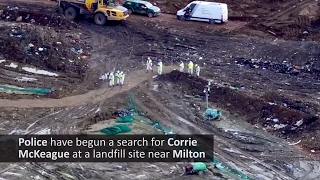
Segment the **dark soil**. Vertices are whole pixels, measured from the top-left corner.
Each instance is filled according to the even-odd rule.
[[[85,46],[85,44],[71,44],[71,39],[68,39],[63,35],[58,34],[50,29],[44,28],[40,28],[32,26],[28,26],[16,27],[14,28],[2,26],[0,29],[1,32],[0,37],[0,52],[6,59],[13,60],[20,63],[32,65],[37,67],[42,68],[56,72],[61,72],[66,74],[72,77],[84,77],[85,75],[86,62],[82,59],[78,59],[79,55],[71,51],[71,47],[76,46]],[[29,43],[33,45],[33,47],[28,47]],[[39,50],[39,48],[43,48],[43,51]],[[73,62],[71,63],[71,59]]]
[[[78,58],[82,56],[71,51],[72,46],[76,50],[83,49],[83,54],[88,54],[87,52],[91,50],[89,45],[85,42],[79,39],[76,39],[68,34],[66,30],[74,30],[78,27],[75,22],[65,19],[66,18],[54,12],[54,7],[48,7],[46,11],[43,11],[44,6],[35,4],[31,12],[28,8],[31,4],[19,3],[15,2],[14,4],[10,3],[10,7],[0,6],[3,10],[0,16],[0,20],[30,23],[27,25],[21,23],[21,26],[12,28],[4,26],[0,28],[1,33],[0,36],[0,45],[1,43],[0,53],[3,54],[6,59],[13,60],[21,63],[28,64],[38,67],[57,72],[65,73],[67,76],[84,78],[85,74],[86,64],[85,60]],[[34,45],[33,49],[28,46],[30,43]],[[39,52],[38,48],[42,48],[45,50]],[[39,26],[33,26],[35,25],[41,25]],[[47,26],[42,28],[41,26]]]
[[[276,124],[283,124],[287,125],[286,127],[278,130],[272,128],[270,131],[279,136],[285,138],[298,139],[307,134],[320,130],[319,117],[312,114],[307,113],[307,111],[302,109],[307,109],[308,107],[300,104],[300,111],[294,108],[286,107],[282,105],[274,104],[269,103],[271,99],[261,98],[255,98],[240,91],[236,91],[229,88],[213,86],[210,93],[209,100],[219,108],[221,108],[246,119],[250,124],[259,124],[265,127],[272,127]],[[202,79],[191,76],[187,74],[176,71],[173,71],[169,74],[160,76],[158,79],[164,81],[169,81],[174,82],[175,87],[187,94],[198,95],[204,97],[203,89],[208,82]],[[300,126],[294,125],[303,118],[303,122]],[[313,145],[305,143],[305,147],[309,148]],[[280,122],[273,122],[273,119],[278,119]]]

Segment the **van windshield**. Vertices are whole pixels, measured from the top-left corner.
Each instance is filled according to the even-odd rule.
[[[147,2],[146,1],[145,5],[147,8],[151,8],[153,5],[151,3]]]

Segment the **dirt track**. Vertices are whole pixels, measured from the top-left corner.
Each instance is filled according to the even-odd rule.
[[[320,136],[319,114],[320,110],[320,87],[319,52],[320,44],[316,42],[299,42],[274,39],[249,37],[239,33],[249,34],[253,32],[251,22],[232,21],[222,26],[199,23],[177,21],[174,16],[165,15],[152,19],[132,15],[129,20],[120,24],[109,24],[103,27],[94,25],[89,21],[81,19],[75,23],[56,16],[51,21],[50,7],[46,13],[41,11],[44,5],[32,5],[34,12],[30,12],[30,5],[23,3],[2,3],[5,10],[8,5],[20,7],[17,11],[6,10],[10,18],[3,16],[1,25],[8,25],[7,29],[11,30],[12,26],[20,26],[21,22],[15,22],[17,17],[30,15],[35,21],[31,29],[39,30],[45,25],[51,28],[45,28],[45,34],[50,35],[69,33],[66,39],[61,48],[71,57],[57,61],[68,62],[78,62],[85,68],[84,77],[77,77],[67,71],[55,69],[44,64],[24,63],[20,61],[20,66],[30,65],[60,74],[56,77],[27,73],[21,70],[6,66],[20,60],[5,55],[11,52],[3,49],[2,54],[7,60],[1,63],[1,84],[9,84],[24,87],[54,87],[58,91],[52,95],[55,99],[47,99],[51,96],[34,96],[1,94],[4,99],[0,101],[1,113],[1,133],[35,133],[41,131],[50,130],[52,134],[70,134],[77,133],[90,124],[114,118],[113,112],[117,109],[125,107],[128,89],[133,92],[140,108],[152,119],[156,119],[180,133],[188,134],[206,132],[216,134],[215,152],[220,159],[233,165],[248,175],[265,179],[319,178],[319,163],[308,157],[319,154],[320,147],[318,143]],[[143,64],[148,56],[162,59],[165,65],[164,69],[167,74],[177,66],[180,60],[193,60],[202,67],[201,73],[202,79],[198,79],[176,72],[164,75],[155,81],[151,78],[156,73],[146,73]],[[213,93],[210,97],[211,106],[223,109],[224,121],[209,124],[201,124],[203,100],[192,96],[203,96],[202,90],[208,78],[218,85],[213,88]],[[99,80],[99,76],[115,68],[128,74],[125,87],[108,88],[105,81]],[[85,174],[77,167],[70,165],[66,168],[75,174],[80,173],[87,179],[96,176],[99,180],[112,177],[102,171],[111,171],[116,174],[115,170],[102,167],[100,172],[94,172],[95,166],[89,164],[84,166],[91,173]],[[39,57],[33,61],[54,62],[63,55],[56,53],[56,57],[48,55]],[[41,36],[34,45],[38,48],[44,44],[54,48],[46,36]],[[39,80],[31,82],[12,81],[17,77],[31,77]],[[149,172],[148,177],[169,178],[168,175],[156,172]],[[135,165],[132,169],[137,173],[125,179],[136,179],[142,168]],[[224,83],[240,88],[239,92],[218,86]],[[23,49],[32,38],[27,38],[18,46],[13,46],[19,50]],[[84,50],[81,54],[75,53],[70,49],[74,47]],[[170,178],[180,179],[178,168]],[[14,170],[27,176],[33,176],[33,173]],[[208,179],[218,178],[219,173],[209,175]],[[3,30],[2,39],[6,40],[8,33]],[[55,6],[50,2],[44,2],[47,7]],[[275,138],[267,132],[272,133],[284,139]],[[71,73],[78,66],[71,64]],[[287,144],[300,141],[295,147]],[[231,14],[236,11],[230,3]],[[63,22],[59,26],[51,22]],[[275,128],[282,124],[286,128]],[[157,164],[162,168],[170,166]],[[304,148],[302,152],[297,151],[300,147]],[[258,36],[266,36],[261,31]],[[274,18],[284,16],[275,14]],[[302,119],[302,124],[296,125]],[[22,21],[29,24],[29,20]],[[204,57],[200,62],[199,57]],[[273,120],[278,119],[278,124]],[[258,30],[264,30],[259,26]]]
[[[117,86],[111,89],[108,85],[104,85],[101,89],[89,91],[88,93],[74,96],[70,96],[60,99],[43,99],[39,100],[33,99],[20,99],[15,101],[9,100],[1,100],[0,107],[4,107],[27,108],[42,108],[59,107],[63,107],[83,105],[90,103],[95,104],[121,93],[126,92],[144,82],[152,78],[155,75],[150,73],[146,75],[145,70],[139,70],[129,74],[127,78],[132,80],[123,86]],[[174,69],[174,66],[164,66],[165,70],[164,73],[167,73]]]

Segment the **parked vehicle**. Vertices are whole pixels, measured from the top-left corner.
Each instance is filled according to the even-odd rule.
[[[92,17],[96,25],[103,25],[108,21],[121,21],[125,20],[129,17],[128,10],[122,6],[120,6],[112,0],[98,0],[100,1],[92,0],[59,0],[58,3],[58,11],[63,14],[69,19],[73,20],[80,15],[85,15],[88,17]]]
[[[140,0],[126,0],[123,5],[124,7],[128,9],[129,14],[135,13],[140,14],[146,15],[151,18],[159,15],[161,10],[160,9],[159,7],[153,5],[149,2]]]
[[[200,21],[209,22],[210,24],[219,23],[224,23],[228,21],[228,9],[227,4],[223,3],[210,2],[200,1],[193,1],[184,8],[178,11],[177,14],[177,18],[180,20],[189,20]]]

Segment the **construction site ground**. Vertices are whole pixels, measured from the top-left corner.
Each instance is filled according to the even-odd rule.
[[[8,1],[0,0],[0,85],[12,85],[24,88],[53,88],[55,92],[48,95],[33,95],[0,93],[0,126],[2,134],[29,134],[43,132],[54,134],[74,134],[85,131],[89,127],[104,127],[116,118],[114,114],[116,110],[125,108],[128,96],[131,92],[137,105],[147,118],[158,121],[180,134],[215,134],[214,154],[219,160],[248,176],[260,179],[320,179],[320,165],[319,161],[320,147],[320,125],[319,121],[320,103],[320,79],[318,7],[316,1],[225,1],[229,8],[230,21],[222,25],[182,21],[176,21],[175,12],[189,3],[185,1],[154,1],[164,12],[159,17],[151,18],[131,14],[128,20],[120,23],[109,23],[104,26],[94,25],[89,19],[81,18],[73,22],[55,13],[55,2],[34,0],[22,1]],[[181,176],[183,163],[96,163],[34,164],[1,164],[1,179],[61,179],[56,172],[63,171],[77,179],[238,179],[224,174],[221,169],[211,166],[204,176]],[[204,124],[202,115],[205,111],[204,88],[209,79],[213,82],[209,101],[210,107],[222,110],[222,120]],[[114,69],[120,70],[127,74],[124,86],[110,88],[107,81],[99,79],[102,75]],[[180,60],[193,61],[201,66],[200,79],[177,71]],[[164,74],[155,78],[156,72],[145,73],[145,62],[147,57],[162,58],[164,65]],[[156,132],[151,128],[141,126],[133,134],[148,134]],[[33,68],[43,70],[41,75],[29,70]],[[44,175],[43,168],[52,175]]]

